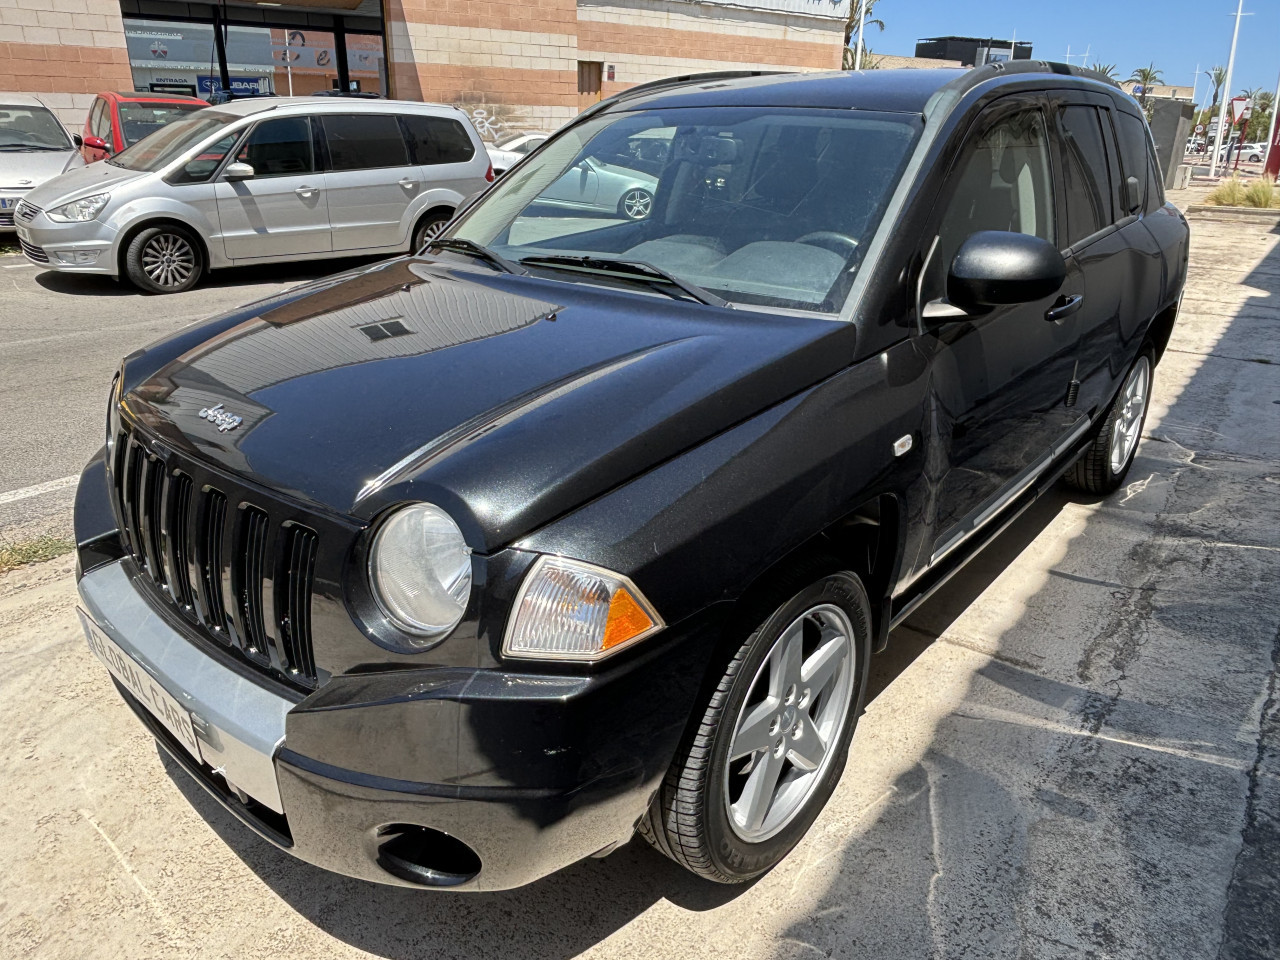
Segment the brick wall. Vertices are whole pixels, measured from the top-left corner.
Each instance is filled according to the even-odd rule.
[[[81,128],[94,95],[104,89],[132,89],[133,85],[128,61],[118,0],[0,0],[0,90],[36,94],[75,132]]]

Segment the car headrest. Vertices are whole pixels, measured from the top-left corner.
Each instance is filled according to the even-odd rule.
[[[706,165],[730,164],[736,161],[740,154],[740,141],[733,138],[713,136],[703,136],[696,141],[688,140],[680,141],[680,159]]]

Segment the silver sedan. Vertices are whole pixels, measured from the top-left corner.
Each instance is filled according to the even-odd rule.
[[[2,93],[0,97],[0,232],[14,231],[14,214],[19,201],[35,187],[73,167],[83,166],[83,161],[63,126],[46,106],[36,98],[28,95]]]
[[[538,205],[567,210],[580,210],[585,212],[615,214],[631,220],[644,220],[650,215],[658,179],[638,170],[589,156],[582,160],[544,190],[538,199]]]

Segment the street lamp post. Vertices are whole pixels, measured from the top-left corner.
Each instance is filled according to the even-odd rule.
[[[855,61],[854,70],[861,70],[864,45],[864,36],[867,6],[867,0],[860,0],[860,7],[858,37],[857,46],[855,54]]]
[[[1223,140],[1226,129],[1226,118],[1233,74],[1234,64],[1237,48],[1240,23],[1241,17],[1245,15],[1243,11],[1243,0],[1238,0],[1238,7],[1235,17],[1235,24],[1225,83],[1225,94],[1222,98],[1219,113],[1217,139],[1214,144],[1211,157],[1210,176],[1214,178],[1217,174],[1217,164],[1219,147]]]

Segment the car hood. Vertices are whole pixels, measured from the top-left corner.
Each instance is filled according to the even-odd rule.
[[[63,151],[42,151],[20,152],[0,151],[0,189],[26,189],[33,186],[37,187],[64,172],[70,164],[79,159],[78,153],[73,150]]]
[[[55,176],[30,192],[26,199],[34,205],[44,209],[84,196],[103,191],[143,175],[137,171],[124,169],[105,162],[98,162],[69,170],[60,176]]]
[[[392,504],[412,500],[433,501],[452,512],[476,550],[496,550],[537,527],[834,372],[852,360],[854,327],[833,320],[720,309],[657,296],[631,295],[584,284],[519,277],[409,257],[390,261],[282,304],[273,302],[162,366],[126,396],[127,413],[167,445],[263,485],[343,514],[369,520]]]

